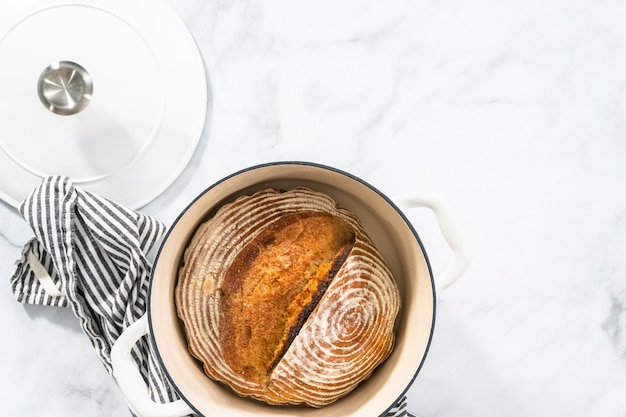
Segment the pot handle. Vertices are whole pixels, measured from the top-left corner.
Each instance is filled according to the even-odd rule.
[[[131,356],[131,349],[140,338],[149,332],[148,317],[146,313],[142,317],[127,327],[115,342],[111,351],[111,358],[113,374],[133,413],[140,417],[180,417],[195,413],[185,401],[181,399],[170,403],[163,404],[154,402],[150,397],[147,386]]]
[[[395,200],[397,205],[404,211],[414,208],[427,208],[433,211],[437,218],[438,224],[443,236],[453,252],[453,258],[451,262],[439,275],[435,277],[435,284],[438,290],[444,290],[456,282],[468,267],[470,262],[470,256],[468,246],[461,232],[461,228],[459,218],[444,198],[437,194],[424,192],[422,193],[414,193],[400,196]]]

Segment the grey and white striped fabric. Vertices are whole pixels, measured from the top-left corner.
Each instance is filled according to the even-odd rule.
[[[110,358],[111,347],[122,331],[145,313],[151,262],[146,255],[167,230],[162,223],[154,218],[127,208],[74,186],[67,176],[51,176],[46,178],[19,207],[20,213],[31,227],[35,235],[25,246],[11,278],[12,289],[18,302],[72,308],[81,326],[108,372],[112,374]],[[163,403],[178,399],[177,394],[160,368],[149,343],[143,337],[133,350],[133,357],[147,384],[153,400]],[[386,417],[410,416],[406,409],[406,398],[403,399],[387,413]]]

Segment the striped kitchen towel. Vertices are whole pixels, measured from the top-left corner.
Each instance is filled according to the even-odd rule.
[[[25,246],[11,278],[12,289],[18,302],[71,308],[105,368],[112,375],[110,352],[113,344],[124,330],[146,312],[149,274],[152,266],[147,254],[163,235],[166,229],[160,221],[74,186],[67,176],[51,176],[46,178],[19,207],[20,213],[31,227],[35,235]],[[142,338],[132,350],[133,359],[140,370],[153,400],[162,403],[178,400],[176,392],[158,365],[154,352],[146,339]],[[387,413],[386,417],[412,416],[406,410],[406,398],[404,398]]]

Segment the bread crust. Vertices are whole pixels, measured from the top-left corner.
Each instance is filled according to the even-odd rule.
[[[400,307],[400,297],[395,281],[381,256],[354,215],[338,207],[329,196],[303,187],[284,192],[268,189],[243,197],[222,207],[214,216],[199,227],[186,249],[175,292],[177,312],[185,328],[190,352],[203,363],[205,373],[211,378],[229,385],[238,395],[251,397],[273,404],[303,404],[314,407],[322,407],[349,393],[387,358],[393,348],[394,341],[393,326]]]

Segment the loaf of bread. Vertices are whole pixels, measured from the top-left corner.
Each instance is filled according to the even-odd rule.
[[[186,249],[175,292],[177,312],[184,325],[190,353],[201,361],[207,376],[230,386],[238,395],[251,397],[271,404],[286,404],[322,407],[348,394],[389,356],[394,346],[394,323],[400,307],[399,291],[389,269],[356,217],[336,204],[329,196],[302,187],[284,192],[268,189],[238,199],[221,207],[214,216],[199,226]]]

